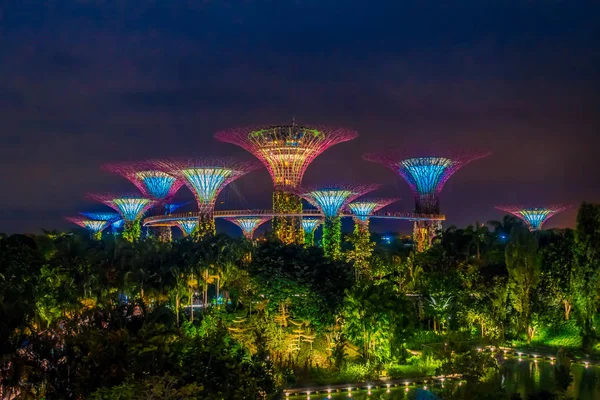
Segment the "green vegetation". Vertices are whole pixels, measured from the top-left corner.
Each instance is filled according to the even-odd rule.
[[[105,235],[102,241],[91,240],[86,234],[49,232],[36,236],[0,236],[0,317],[0,379],[3,393],[30,398],[142,399],[151,397],[180,399],[275,398],[283,388],[304,385],[373,381],[385,376],[397,379],[460,374],[468,385],[459,392],[440,392],[441,398],[486,398],[482,393],[501,394],[495,357],[472,350],[487,345],[545,346],[554,355],[560,346],[570,352],[598,354],[600,346],[594,329],[600,297],[600,206],[582,205],[576,230],[529,232],[514,217],[490,224],[491,230],[480,224],[462,229],[450,227],[439,234],[430,250],[417,254],[401,243],[385,245],[364,242],[365,235],[348,235],[348,248],[337,261],[325,256],[321,248],[271,241],[251,242],[213,234],[198,241],[189,237],[168,244],[152,237],[130,242],[118,236]],[[568,364],[560,372],[563,393],[570,382]]]

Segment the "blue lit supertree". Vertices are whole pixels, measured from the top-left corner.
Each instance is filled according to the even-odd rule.
[[[184,236],[188,236],[193,234],[197,227],[198,223],[199,222],[195,219],[184,219],[180,220],[176,220],[176,226],[178,226],[181,230],[183,232]]]
[[[216,199],[225,186],[247,173],[260,167],[259,162],[245,162],[220,158],[199,158],[195,159],[154,161],[154,165],[164,171],[181,179],[193,193],[197,201],[199,212],[198,224],[194,236],[199,239],[209,234],[215,234],[214,209]]]
[[[153,201],[138,194],[110,195],[112,194],[88,194],[90,198],[103,203],[112,208],[119,213],[124,221],[124,225],[123,238],[129,241],[134,241],[138,240],[141,234],[140,219],[149,208],[153,205]]]
[[[304,232],[305,242],[304,240],[305,245],[310,247],[315,245],[315,232],[317,228],[323,221],[321,218],[312,218],[302,217],[302,225]]]
[[[490,155],[483,152],[453,156],[449,155],[445,156],[433,155],[418,157],[407,157],[405,152],[392,151],[392,152],[376,154],[372,153],[364,155],[364,159],[380,163],[389,168],[404,178],[409,185],[415,197],[415,213],[436,215],[440,214],[439,196],[447,180],[459,169],[472,161]],[[426,219],[422,219],[414,222],[413,238],[418,251],[422,251],[430,246],[436,230],[441,229],[441,223]]]
[[[497,209],[507,212],[523,220],[531,231],[536,231],[541,229],[546,220],[554,215],[571,207],[573,205],[548,205],[550,206],[536,207],[514,206],[496,206]]]
[[[178,179],[174,176],[158,168],[155,161],[143,161],[141,162],[110,164],[104,165],[103,168],[108,171],[120,174],[134,184],[140,190],[144,197],[148,198],[154,201],[153,207],[156,214],[161,214],[166,213],[165,204],[170,201],[183,184],[183,181]],[[171,226],[159,226],[158,231],[159,239],[163,241],[171,241]]]
[[[324,188],[316,188],[300,189],[298,193],[323,213],[324,217],[322,244],[325,255],[335,259],[341,259],[341,219],[339,215],[342,209],[350,202],[366,193],[376,189],[379,185],[336,185]]]
[[[228,221],[236,225],[241,229],[243,234],[246,239],[251,240],[253,239],[253,235],[256,229],[261,225],[267,221],[271,219],[271,217],[251,216],[242,216],[238,217],[234,217],[224,218]]]
[[[119,229],[123,228],[123,222],[124,222],[119,213],[113,212],[80,212],[80,214],[92,220],[100,221],[104,221],[108,222],[111,228],[112,235],[117,235]]]
[[[101,239],[102,231],[108,226],[109,222],[102,220],[98,220],[88,219],[80,217],[67,217],[66,219],[73,223],[74,223],[86,229],[90,232],[92,239],[99,240]]]
[[[354,234],[363,236],[363,241],[366,243],[370,242],[369,220],[371,215],[390,204],[400,200],[397,198],[382,198],[380,199],[364,200],[356,201],[349,203],[347,207],[353,215],[354,225]]]

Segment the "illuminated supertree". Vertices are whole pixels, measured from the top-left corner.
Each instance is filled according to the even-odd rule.
[[[154,207],[157,207],[156,213],[166,213],[166,207],[163,211],[166,202],[170,200],[181,187],[183,185],[183,181],[168,173],[157,168],[153,161],[143,161],[143,162],[107,164],[102,167],[108,171],[120,174],[134,184],[141,192],[146,197],[154,201]],[[158,230],[159,239],[163,241],[171,241],[171,227],[167,226],[160,226]]]
[[[118,235],[119,231],[124,227],[124,219],[121,218],[111,223],[111,231],[113,235]]]
[[[341,218],[339,215],[342,209],[349,203],[355,199],[371,191],[376,189],[379,185],[337,185],[324,188],[299,189],[298,193],[323,213],[324,217],[322,244],[325,255],[335,259],[341,258]]]
[[[100,240],[102,235],[102,231],[109,225],[109,222],[102,220],[98,220],[88,219],[80,217],[67,217],[66,219],[73,223],[74,223],[86,229],[90,232],[91,237],[96,240]]]
[[[240,227],[245,238],[249,240],[252,240],[255,230],[261,225],[270,219],[270,217],[250,216],[245,216],[241,217],[237,217],[225,218],[227,221],[231,222]]]
[[[302,218],[302,221],[301,221],[304,232],[304,239],[305,237],[304,244],[307,246],[315,246],[315,232],[317,228],[322,222],[322,218]]]
[[[184,236],[188,236],[193,234],[193,233],[196,229],[198,224],[198,220],[178,220],[177,222],[176,220],[176,225],[180,228],[184,235]]]
[[[182,179],[188,188],[193,192],[197,202],[200,216],[194,236],[199,239],[206,235],[215,233],[214,208],[217,197],[225,186],[247,173],[258,168],[259,164],[255,162],[242,162],[229,159],[203,158],[199,159],[190,159],[175,161],[156,161],[155,165],[167,172]]]
[[[402,176],[408,183],[415,197],[415,213],[424,214],[440,214],[439,196],[447,180],[459,169],[472,161],[490,155],[483,152],[457,156],[433,156],[411,157],[402,151],[377,154],[367,154],[363,156],[364,159],[380,163]],[[413,238],[418,252],[422,251],[429,247],[436,231],[441,228],[441,221],[419,220],[414,223]]]
[[[113,195],[109,194],[88,194],[90,198],[103,203],[112,208],[119,213],[124,221],[124,225],[123,238],[131,242],[138,240],[141,234],[140,219],[149,208],[153,205],[153,201],[138,194]]]
[[[267,168],[272,178],[275,188],[273,195],[273,212],[283,214],[298,214],[302,212],[302,202],[295,189],[299,187],[305,170],[316,157],[331,146],[353,139],[358,136],[356,131],[340,128],[301,126],[294,123],[290,125],[279,125],[250,128],[242,128],[219,132],[214,136],[219,140],[240,146],[258,158]],[[278,238],[285,243],[302,243],[304,239],[300,218],[295,216],[275,216],[273,220],[273,229]]]
[[[118,230],[123,227],[123,220],[119,213],[113,212],[80,212],[80,214],[92,220],[101,221],[106,221],[110,225],[112,234],[114,235],[118,234]]]
[[[528,227],[530,231],[535,231],[540,230],[548,218],[573,206],[571,205],[548,205],[550,206],[536,207],[514,206],[496,206],[495,208],[509,213],[523,220]]]

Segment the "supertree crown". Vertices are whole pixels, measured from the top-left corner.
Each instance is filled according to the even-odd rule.
[[[336,217],[340,212],[348,203],[361,196],[379,187],[379,185],[337,185],[323,188],[316,188],[300,189],[299,195],[306,199],[311,204],[320,209],[323,214],[327,217]]]
[[[270,219],[270,217],[250,216],[245,216],[243,217],[239,217],[225,218],[226,220],[231,222],[238,226],[242,231],[245,237],[252,239],[253,234],[256,229],[261,225]]]
[[[103,166],[104,169],[121,175],[132,182],[145,196],[158,201],[168,200],[173,197],[183,184],[183,181],[179,180],[174,176],[157,168],[153,161],[144,161],[146,162],[131,163],[109,164]]]
[[[512,206],[496,206],[495,208],[509,213],[523,220],[531,231],[535,231],[541,229],[546,220],[552,216],[571,207],[573,205],[548,205],[550,206],[536,207]]]
[[[198,220],[196,219],[191,220],[187,219],[188,220],[180,220],[176,221],[176,225],[180,228],[185,235],[188,236],[192,234],[198,225]]]
[[[155,164],[168,173],[172,174],[181,178],[193,193],[197,201],[200,211],[212,212],[216,199],[223,188],[236,179],[253,170],[257,169],[260,165],[255,162],[244,162],[228,159],[206,158],[199,159],[171,160],[155,161]]]
[[[399,198],[386,198],[384,199],[377,199],[360,201],[356,201],[348,204],[348,208],[358,219],[362,221],[366,221],[371,214],[385,207],[390,204],[395,202],[399,200]]]
[[[102,231],[109,225],[109,221],[97,220],[87,219],[79,217],[67,217],[66,219],[73,223],[74,223],[94,233],[97,233]]]
[[[440,193],[447,180],[459,169],[470,162],[477,159],[485,157],[491,153],[480,152],[455,156],[436,156],[406,157],[406,154],[398,151],[393,151],[388,153],[370,153],[363,156],[365,160],[381,163],[402,176],[407,182],[415,194],[422,195],[436,195]]]
[[[254,155],[266,166],[276,187],[296,187],[300,185],[304,173],[309,164],[319,155],[328,148],[336,144],[356,138],[358,134],[352,130],[341,128],[300,126],[293,123],[289,125],[280,125],[249,128],[241,128],[218,132],[215,136],[218,140],[238,145]]]
[[[103,221],[113,222],[120,219],[120,215],[119,213],[109,212],[80,212],[80,214],[92,220]]]
[[[305,232],[312,232],[322,223],[322,219],[320,218],[302,218],[302,226]]]
[[[113,195],[109,194],[88,194],[89,197],[97,201],[101,202],[114,209],[122,216],[125,221],[134,221],[140,218],[155,202],[138,194]]]

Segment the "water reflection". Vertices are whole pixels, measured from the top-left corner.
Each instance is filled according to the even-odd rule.
[[[579,363],[571,365],[571,371],[572,381],[564,374],[557,370],[555,364],[538,358],[535,360],[512,358],[502,364],[499,374],[493,383],[487,387],[491,394],[502,391],[507,394],[519,393],[523,399],[532,394],[543,390],[556,393],[561,390],[566,396],[574,399],[587,400],[600,399],[600,367],[590,365],[589,367]],[[425,394],[438,394],[441,398],[448,397],[455,399],[464,398],[460,395],[468,388],[455,381],[446,380],[444,383],[439,381],[407,386],[403,385],[393,386],[384,385],[361,390],[353,389],[333,390],[329,393],[325,390],[318,394],[312,393],[309,399],[328,399],[339,400],[343,399],[366,400],[376,399],[397,400],[415,399],[420,391],[418,398],[430,398]],[[305,393],[288,396],[290,400],[302,400],[308,398]],[[445,397],[444,394],[452,394]]]

